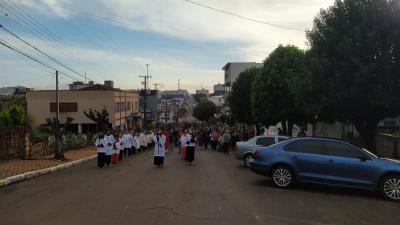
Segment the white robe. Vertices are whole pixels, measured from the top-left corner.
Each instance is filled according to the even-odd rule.
[[[106,150],[105,142],[103,138],[98,138],[97,137],[96,142],[97,153],[104,153],[106,152],[105,148]],[[101,145],[103,145],[103,147],[98,147]]]
[[[131,148],[132,146],[133,139],[132,135],[128,133],[129,134],[124,134],[122,137],[122,141],[124,149],[125,148]]]
[[[113,135],[105,135],[104,138],[104,143],[105,141],[104,147],[105,145],[105,151],[106,155],[112,155],[113,151],[114,137]]]
[[[158,142],[157,140],[157,136],[153,136],[153,142],[155,143],[154,150],[154,156],[157,157],[155,156],[165,157],[165,143],[166,137],[163,135],[160,137]]]
[[[139,136],[140,145],[144,147],[148,146],[147,145],[147,142],[146,137],[144,133],[140,133]]]
[[[123,146],[123,142],[122,138],[118,138],[118,142],[116,144],[116,149],[113,150],[113,154],[120,154],[120,152],[123,148],[124,150]]]
[[[141,145],[139,138],[139,136],[136,136],[133,138],[134,146],[136,149],[140,149]]]
[[[191,143],[192,135],[188,133],[186,136],[186,142],[188,142],[189,144],[186,143],[186,146],[189,147],[191,147],[189,146],[193,147],[197,144],[193,143]]]

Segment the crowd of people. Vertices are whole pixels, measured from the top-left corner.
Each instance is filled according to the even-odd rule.
[[[113,131],[110,128],[105,134],[101,133],[96,137],[95,144],[97,149],[98,159],[97,164],[99,168],[109,167],[114,164],[117,164],[123,161],[123,159],[142,152],[153,149],[154,161],[154,165],[161,168],[164,164],[165,155],[169,152],[173,152],[174,146],[179,149],[178,153],[182,154],[183,158],[190,166],[194,160],[194,155],[196,143],[196,139],[192,129],[185,131],[176,129],[167,130],[169,129],[157,129],[153,131],[135,131],[126,129],[124,133]]]
[[[257,130],[250,126],[230,126],[226,124],[218,123],[214,124],[210,123],[196,124],[186,129],[178,124],[173,127],[166,127],[162,129],[156,129],[152,131],[135,131],[126,129],[124,133],[118,132],[113,132],[109,129],[105,134],[101,134],[96,138],[96,142],[98,157],[98,168],[108,167],[121,162],[125,158],[152,149],[154,157],[154,165],[161,168],[164,164],[165,155],[169,152],[173,152],[174,148],[179,149],[178,153],[182,154],[182,158],[186,161],[187,165],[192,165],[195,155],[195,150],[196,146],[203,147],[207,150],[210,146],[212,150],[220,152],[228,156],[230,152],[235,151],[237,142],[242,141],[246,141],[256,135],[269,135],[268,129]]]

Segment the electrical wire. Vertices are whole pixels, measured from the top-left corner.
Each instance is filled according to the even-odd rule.
[[[298,31],[305,32],[305,30],[303,29],[296,28],[280,25],[264,21],[253,19],[248,17],[242,16],[238,14],[224,10],[209,6],[204,4],[189,0],[183,0],[185,1],[192,4],[205,8],[222,13],[228,15],[243,19],[245,20],[263,24],[275,27],[282,29]]]
[[[62,63],[56,59],[50,56],[44,52],[33,45],[26,41],[22,38],[10,31],[1,24],[0,23],[0,28],[4,30],[16,38],[20,40],[34,49],[39,52],[46,56],[48,58],[65,68],[78,75],[79,76],[83,77],[81,78],[86,78],[85,76],[77,72],[71,68]]]
[[[13,46],[9,43],[1,39],[0,40],[0,44],[4,46],[9,49],[9,50],[14,51],[36,62],[50,69],[55,71],[59,71],[59,73],[67,77],[73,79],[71,80],[79,81],[79,80],[65,73],[54,68],[46,63],[41,61],[26,53],[25,53]]]
[[[14,16],[16,20],[22,20],[22,23],[28,24],[28,28],[33,29],[36,33],[40,35],[50,43],[53,43],[53,48],[55,44],[61,47],[57,49],[64,55],[74,61],[76,65],[78,65],[84,69],[88,70],[89,69],[97,74],[95,67],[89,64],[85,65],[79,60],[77,55],[80,55],[74,49],[65,42],[57,37],[54,33],[49,30],[39,22],[35,19],[23,11],[18,9],[14,4],[9,2],[7,0],[3,2],[9,7],[3,6],[3,7],[7,8]]]

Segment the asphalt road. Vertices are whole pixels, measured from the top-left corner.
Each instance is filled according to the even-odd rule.
[[[32,225],[79,225],[104,224],[167,225],[210,224],[222,225],[283,224],[298,225],[337,224],[360,225],[372,224],[381,225],[400,224],[400,203],[387,202],[373,193],[351,190],[340,190],[299,184],[295,189],[282,190],[272,187],[267,179],[255,174],[241,166],[240,162],[216,152],[197,149],[195,164],[187,167],[176,152],[167,156],[165,168],[153,168],[151,151],[123,161],[121,164],[104,169],[97,169],[95,160],[58,172],[46,175],[0,189],[0,225]]]

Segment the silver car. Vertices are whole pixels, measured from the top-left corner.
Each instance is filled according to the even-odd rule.
[[[254,159],[253,158],[252,152],[255,148],[260,147],[266,147],[279,142],[289,139],[291,137],[283,136],[256,136],[245,142],[237,142],[237,148],[235,154],[235,158],[242,161],[246,167],[249,167],[250,162]]]

